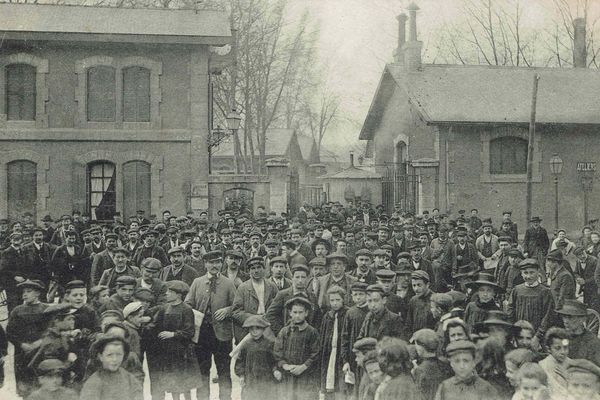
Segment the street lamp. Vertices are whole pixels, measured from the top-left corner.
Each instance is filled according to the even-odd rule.
[[[237,132],[240,126],[241,121],[241,117],[239,113],[235,110],[237,109],[232,109],[232,111],[228,114],[226,118],[227,124],[227,128],[233,132],[233,133]]]
[[[558,176],[561,174],[563,165],[563,160],[559,157],[557,153],[554,153],[549,162],[551,171],[554,177],[555,195],[555,229],[558,229],[559,220],[558,213],[559,198],[558,195]]]

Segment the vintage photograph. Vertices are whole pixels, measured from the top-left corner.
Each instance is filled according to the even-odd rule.
[[[600,400],[600,195],[595,176],[600,156],[600,0],[0,0],[0,400]]]

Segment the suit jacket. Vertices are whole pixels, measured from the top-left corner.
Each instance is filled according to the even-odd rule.
[[[40,279],[47,287],[52,276],[52,272],[50,268],[50,261],[55,250],[53,246],[47,243],[42,243],[39,250],[38,249],[33,242],[32,242],[22,247],[28,258],[28,263],[31,267],[31,275],[30,279]]]
[[[546,229],[542,227],[537,228],[531,227],[526,230],[523,244],[524,252],[527,253],[529,257],[535,258],[538,254],[546,256],[547,252],[550,245],[548,235]]]
[[[116,279],[120,276],[128,275],[132,277],[137,278],[141,277],[141,272],[139,268],[135,266],[128,265],[123,273],[118,273],[114,267],[103,271],[102,275],[99,281],[98,285],[108,286],[112,295],[116,289]]]
[[[271,328],[275,335],[287,324],[288,320],[287,310],[285,307],[285,303],[294,296],[293,287],[289,287],[288,289],[280,290],[277,294],[267,310],[265,317],[271,324]],[[309,314],[307,321],[312,327],[320,327],[320,311],[317,305],[317,299],[315,295],[310,292],[306,292],[308,299],[313,305],[313,309]]]
[[[276,281],[273,277],[274,276],[270,276],[267,280],[275,285],[278,289],[279,290],[287,289],[287,288],[291,287],[292,283],[290,279],[289,279],[284,276],[283,279],[283,287],[279,287],[277,282]]]
[[[381,340],[384,336],[388,336],[400,338],[403,334],[402,330],[403,326],[402,319],[399,315],[393,313],[386,308],[380,314],[376,315],[370,311],[368,312],[362,325],[357,339],[368,337],[372,337]]]
[[[563,267],[562,269],[558,271],[555,275],[551,277],[551,281],[550,288],[552,292],[555,304],[557,309],[563,306],[564,300],[571,299],[575,299],[576,295],[575,291],[576,287],[574,279],[570,272]]]
[[[163,248],[157,245],[150,248],[144,246],[140,246],[133,257],[133,261],[136,266],[140,267],[142,261],[146,258],[155,258],[159,260],[163,266],[163,267],[170,264],[168,260],[167,256]]]
[[[195,269],[189,266],[184,264],[178,274],[178,275],[173,278],[169,279],[169,275],[172,274],[173,265],[169,265],[163,268],[160,275],[160,279],[165,282],[172,280],[180,280],[190,285],[191,285],[196,278],[198,278],[198,274]]]
[[[258,314],[259,300],[257,292],[255,290],[251,280],[244,281],[237,289],[234,301],[232,313],[232,318],[234,322],[234,330],[237,343],[248,333],[247,329],[242,327],[244,322],[248,317]],[[276,285],[268,280],[264,278],[264,294],[263,301],[265,313],[278,292]]]
[[[317,296],[318,302],[318,306],[326,311],[329,307],[329,300],[327,294],[329,288],[334,285],[332,278],[330,273],[318,278],[319,283]],[[345,305],[351,305],[352,301],[351,292],[351,286],[357,280],[352,275],[345,274],[340,281],[334,284],[343,288],[346,292]]]
[[[93,257],[91,273],[91,286],[97,285],[104,271],[114,267],[115,265],[113,260],[107,249],[105,249]]]
[[[84,256],[83,249],[79,246],[74,246],[75,251],[73,256],[69,255],[66,245],[62,245],[55,250],[51,260],[51,268],[54,274],[54,278],[60,286],[64,286],[67,283],[73,280],[81,280],[86,283],[90,282],[90,263],[88,258]]]
[[[232,281],[220,275],[216,279],[216,289],[214,293],[209,292],[210,283],[208,273],[194,280],[186,297],[185,302],[200,312],[205,312],[210,306],[210,315],[206,315],[205,318],[210,318],[216,338],[221,341],[230,341],[233,337],[233,333],[231,317],[236,290]],[[228,317],[221,321],[214,320],[213,315],[216,311],[224,308],[227,311]]]

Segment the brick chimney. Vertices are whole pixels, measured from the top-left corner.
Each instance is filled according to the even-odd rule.
[[[406,41],[406,22],[408,18],[405,13],[400,13],[396,18],[398,22],[398,43],[397,47],[394,52],[394,62],[400,64],[404,63],[404,50],[403,48]]]
[[[404,53],[405,60],[404,61],[405,66],[410,70],[417,70],[421,68],[422,61],[421,60],[422,42],[417,40],[417,28],[416,15],[419,8],[413,1],[408,7],[410,21],[409,22],[409,40],[405,43],[404,48],[405,48]]]
[[[587,68],[587,60],[586,37],[586,23],[584,18],[577,18],[573,20],[574,32],[573,57],[573,66],[576,68]]]

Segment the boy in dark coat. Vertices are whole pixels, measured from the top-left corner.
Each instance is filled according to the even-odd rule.
[[[273,376],[276,366],[275,360],[273,354],[273,343],[264,336],[264,331],[270,325],[261,315],[252,315],[245,320],[243,324],[243,328],[248,329],[252,340],[248,341],[241,351],[235,365],[235,372],[240,379],[240,385],[242,389],[241,395],[243,400],[263,400],[273,396],[276,387],[276,383]]]
[[[433,292],[429,288],[430,276],[424,271],[418,270],[411,273],[411,282],[415,294],[409,302],[406,320],[406,328],[409,332],[410,335],[420,329],[427,328],[433,329],[435,326],[435,322],[430,311],[431,307],[430,303]]]
[[[449,365],[438,358],[436,354],[438,350],[440,343],[439,337],[436,332],[430,329],[421,329],[414,334],[411,340],[415,345],[419,363],[412,373],[418,389],[421,393],[423,399],[433,399],[440,383],[454,375]]]
[[[327,299],[330,309],[324,315],[322,322],[320,333],[321,362],[320,366],[322,371],[320,389],[326,400],[335,398],[335,393],[340,393],[344,390],[343,383],[344,379],[342,374],[341,353],[341,334],[347,309],[344,305],[344,300],[346,296],[346,292],[342,287],[336,286],[331,286],[327,291]]]
[[[386,336],[400,337],[403,333],[403,327],[402,320],[400,316],[389,311],[386,307],[387,296],[384,288],[379,284],[367,286],[367,302],[369,311],[365,317],[358,336],[359,339],[369,337],[379,340]]]
[[[278,380],[282,379],[286,388],[281,392],[285,400],[314,400],[318,395],[318,380],[319,332],[305,321],[312,306],[311,302],[303,296],[297,296],[287,301],[285,305],[289,312],[290,322],[279,331],[274,347],[274,353],[279,369],[273,373]]]

